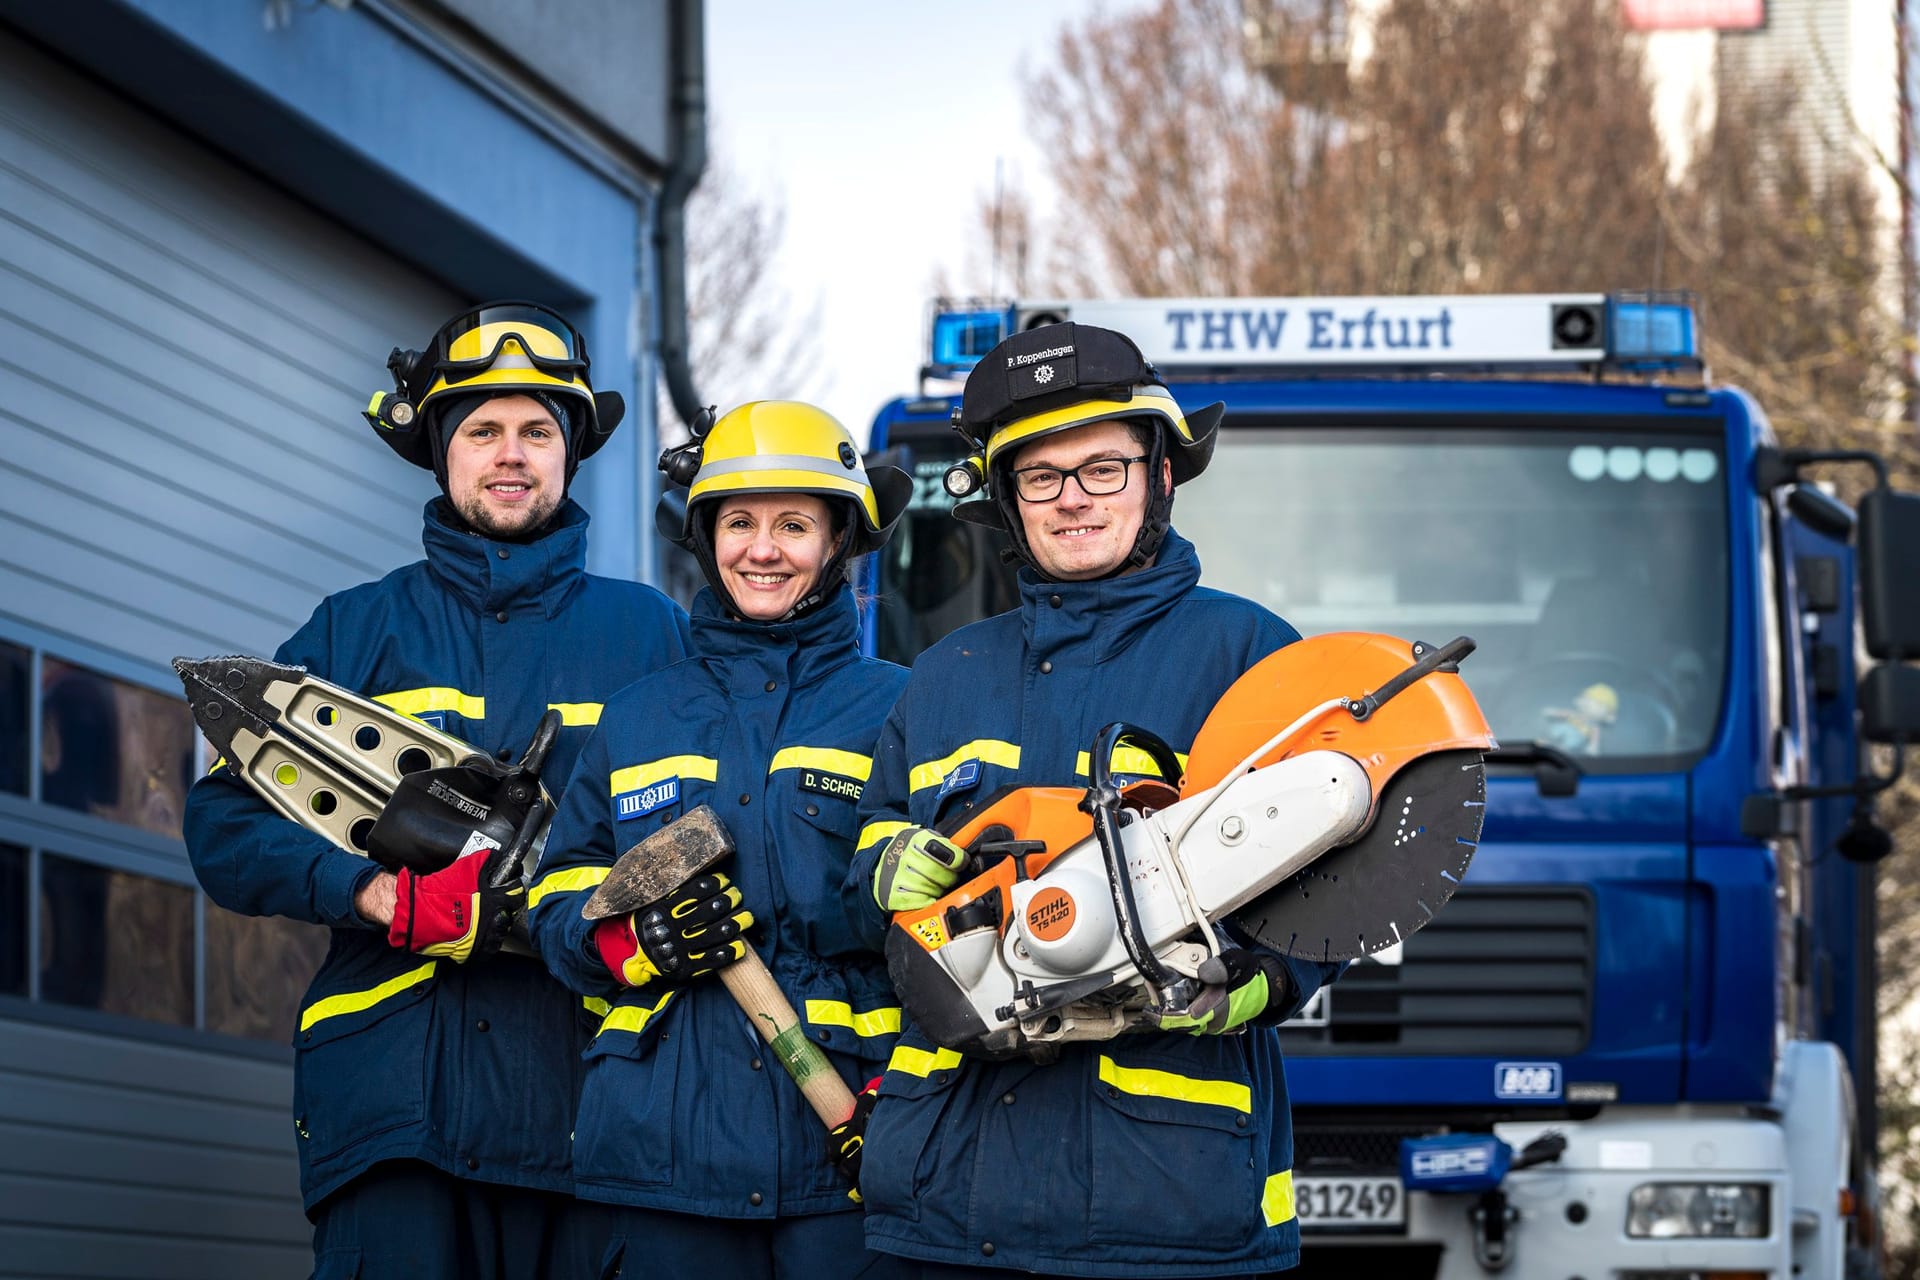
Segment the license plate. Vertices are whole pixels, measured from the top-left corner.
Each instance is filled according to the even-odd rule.
[[[1396,1177],[1325,1177],[1315,1176],[1294,1178],[1296,1216],[1303,1231],[1334,1231],[1360,1229],[1403,1229],[1406,1222],[1405,1193]]]

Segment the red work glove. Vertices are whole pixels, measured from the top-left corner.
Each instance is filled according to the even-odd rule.
[[[396,902],[388,939],[393,946],[428,955],[452,958],[459,962],[488,956],[499,949],[524,905],[525,885],[517,879],[505,886],[492,885],[505,854],[499,849],[483,849],[461,856],[440,871],[422,875],[404,866],[397,872]]]

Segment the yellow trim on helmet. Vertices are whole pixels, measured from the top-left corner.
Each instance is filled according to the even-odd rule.
[[[871,529],[878,529],[880,525],[877,502],[870,483],[864,484],[850,475],[845,480],[816,473],[769,467],[702,479],[697,476],[689,491],[688,505],[702,498],[741,492],[794,492],[853,498],[861,505]]]
[[[1001,452],[1038,437],[1073,427],[1123,417],[1150,415],[1163,419],[1183,443],[1192,443],[1193,437],[1180,408],[1169,390],[1155,385],[1134,386],[1127,401],[1092,398],[1016,420],[992,432],[986,446],[986,460],[989,468]]]
[[[457,393],[463,394],[485,389],[497,389],[503,393],[515,390],[559,391],[585,397],[591,404],[592,392],[583,378],[563,379],[528,365],[519,367],[494,367],[454,382],[449,382],[444,375],[437,375],[416,409],[422,410],[439,395]]]

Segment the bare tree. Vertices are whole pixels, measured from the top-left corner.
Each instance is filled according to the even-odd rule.
[[[689,201],[687,215],[688,331],[697,388],[722,410],[748,400],[772,398],[805,399],[819,391],[821,380],[816,338],[820,325],[820,301],[797,306],[776,270],[784,240],[785,212],[781,196],[757,190],[733,164],[723,142],[711,144],[707,168]],[[685,428],[671,412],[661,412],[663,444],[685,439]]]
[[[1798,94],[1786,81],[1726,94],[1680,178],[1671,179],[1655,132],[1640,45],[1621,28],[1614,0],[1389,0],[1375,13],[1366,60],[1351,62],[1343,6],[1326,0],[1164,0],[1127,16],[1093,15],[1061,33],[1053,63],[1026,78],[1029,125],[1048,156],[1061,210],[1054,225],[1026,225],[1039,291],[1069,294],[1212,295],[1546,291],[1690,286],[1703,298],[1710,365],[1757,396],[1787,444],[1879,450],[1904,488],[1920,487],[1920,460],[1908,400],[1912,274],[1889,235],[1866,149],[1796,128]],[[1880,872],[1880,1006],[1888,1028],[1882,1052],[1882,1160],[1893,1277],[1920,1280],[1920,908],[1920,788],[1906,782],[1879,803],[1897,850]]]
[[[1343,34],[1329,29],[1334,11],[1275,0],[1165,0],[1158,7],[1117,20],[1094,19],[1061,35],[1057,63],[1028,80],[1028,110],[1050,156],[1063,212],[1055,243],[1076,249],[1047,263],[1063,289],[1166,295],[1475,291],[1644,286],[1658,235],[1657,200],[1663,165],[1640,54],[1620,28],[1609,0],[1391,0],[1376,17],[1371,57],[1345,75]],[[1257,65],[1244,36],[1250,22],[1272,34]],[[1329,91],[1328,59],[1343,63],[1338,92]]]

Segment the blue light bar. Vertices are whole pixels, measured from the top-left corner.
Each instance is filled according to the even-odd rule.
[[[1012,330],[1012,308],[1003,307],[994,309],[981,308],[936,312],[932,321],[928,372],[933,376],[952,377],[970,370]]]
[[[1615,295],[1609,299],[1609,360],[1618,365],[1697,363],[1699,359],[1697,324],[1691,300],[1687,295],[1656,294],[1650,295]]]

